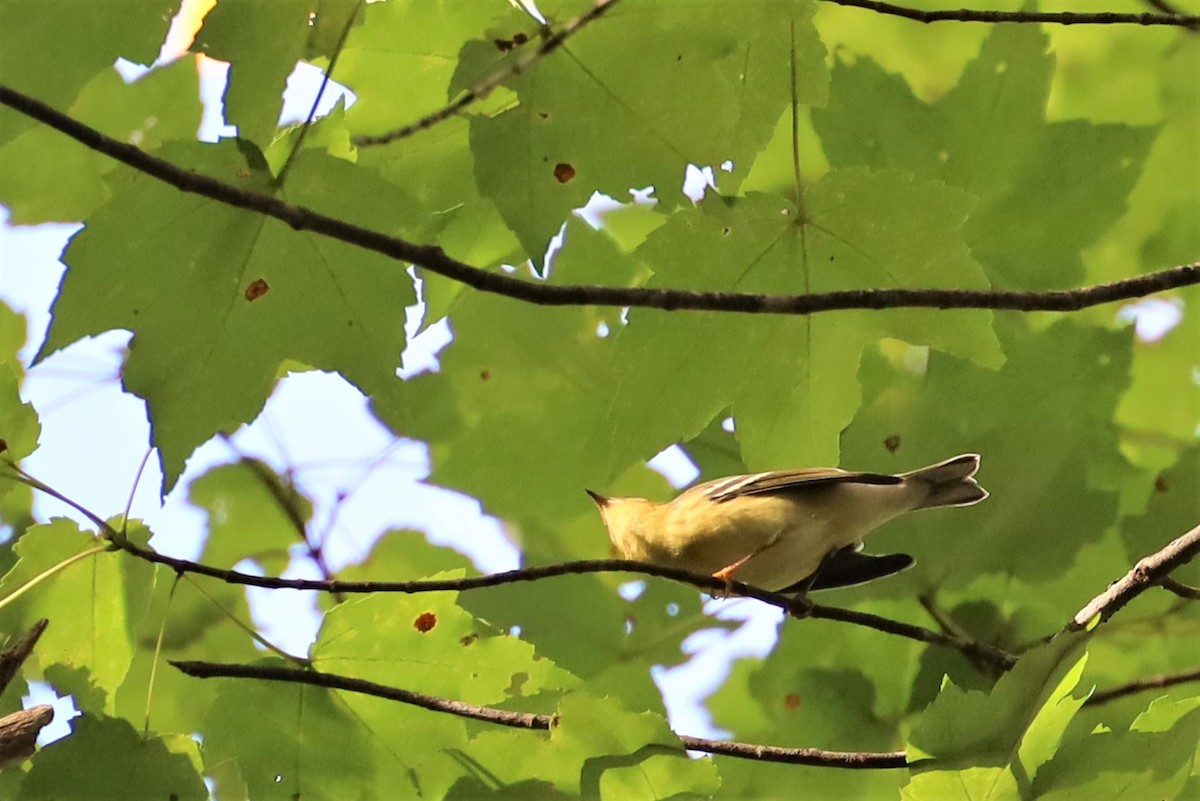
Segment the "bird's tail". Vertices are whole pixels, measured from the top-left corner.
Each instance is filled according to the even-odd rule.
[[[929,490],[927,497],[915,508],[920,509],[948,506],[962,506],[975,504],[989,496],[988,492],[979,485],[973,477],[979,467],[980,459],[979,454],[963,454],[933,465],[903,474],[903,478],[919,482],[927,486]]]

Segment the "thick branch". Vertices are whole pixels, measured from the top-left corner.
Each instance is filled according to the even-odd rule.
[[[199,678],[229,677],[296,683],[349,691],[414,705],[427,709],[516,728],[546,730],[558,724],[557,716],[515,712],[470,704],[375,683],[369,681],[311,670],[280,667],[191,661],[171,661],[172,665],[188,675]],[[860,769],[902,768],[907,765],[904,752],[841,752],[802,748],[787,748],[680,736],[681,743],[688,749],[748,759],[795,764]]]
[[[181,168],[110,137],[8,87],[0,86],[0,104],[40,121],[92,149],[181,190],[279,220],[299,231],[310,231],[406,262],[480,290],[539,305],[558,306],[586,305],[768,314],[806,315],[833,310],[903,308],[982,309],[1068,312],[1200,283],[1200,262],[1108,283],[1074,289],[1037,292],[962,289],[908,288],[849,290],[800,295],[692,291],[682,289],[545,284],[473,267],[447,255],[440,247],[409,242],[261,194],[254,193]]]
[[[1099,614],[1101,621],[1106,620],[1147,589],[1161,582],[1173,570],[1191,560],[1200,550],[1200,526],[1197,526],[1158,551],[1142,559],[1123,577],[1115,582],[1078,612],[1067,627],[1070,631],[1084,628]]]
[[[947,21],[993,23],[1044,23],[1066,25],[1082,25],[1129,24],[1147,26],[1193,27],[1200,23],[1200,16],[1151,13],[1085,12],[1065,12],[1007,11],[963,9],[941,10],[921,10],[877,0],[824,0],[838,5],[865,9],[881,14],[897,16],[926,24]]]
[[[17,711],[0,719],[0,768],[19,762],[33,755],[36,748],[36,739],[42,728],[53,719],[53,708],[48,705],[40,705]]]
[[[1095,692],[1086,700],[1085,705],[1100,705],[1124,697],[1152,689],[1161,689],[1189,682],[1200,681],[1200,668],[1187,671],[1148,677],[1102,691]]]

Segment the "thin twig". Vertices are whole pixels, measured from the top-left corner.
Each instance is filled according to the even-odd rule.
[[[273,217],[300,231],[310,231],[417,266],[484,292],[497,294],[538,305],[559,306],[585,305],[768,314],[804,315],[836,310],[900,308],[979,309],[1070,312],[1200,283],[1200,262],[1111,282],[1067,290],[1036,292],[993,290],[917,288],[862,289],[798,295],[695,291],[665,288],[558,285],[529,281],[477,268],[448,256],[440,247],[417,244],[238,187],[186,170],[111,138],[17,91],[0,85],[0,104],[40,121],[97,151],[185,192],[197,194],[234,207]]]
[[[1169,576],[1159,582],[1160,586],[1181,598],[1189,600],[1200,600],[1200,587],[1198,587],[1181,582]]]
[[[322,80],[306,118],[301,126],[295,142],[286,160],[275,179],[274,184],[278,187],[283,186],[287,176],[295,159],[300,152],[315,119],[321,101],[331,79],[332,73],[343,50],[350,31],[362,7],[362,0],[358,0],[354,9],[348,16],[336,43],[328,65],[323,74]]]
[[[1141,559],[1125,576],[1114,582],[1102,593],[1094,598],[1074,616],[1067,626],[1067,630],[1076,630],[1084,628],[1099,614],[1101,622],[1106,620],[1147,589],[1161,582],[1173,570],[1191,560],[1200,550],[1200,526],[1196,526],[1158,551]]]
[[[430,710],[511,727],[532,730],[548,730],[560,722],[555,715],[516,712],[471,704],[358,679],[306,669],[299,669],[260,665],[227,664],[195,661],[171,661],[172,665],[188,675],[199,678],[245,678],[303,684],[350,691],[413,705]],[[907,767],[905,752],[843,752],[806,748],[790,748],[714,740],[677,735],[685,748],[733,757],[763,761],[855,769],[882,769]]]
[[[922,10],[875,0],[823,0],[842,6],[860,8],[886,15],[896,16],[926,24],[946,21],[992,23],[1044,23],[1066,25],[1099,25],[1128,24],[1146,26],[1161,26],[1190,27],[1200,24],[1200,17],[1153,13],[1002,11],[992,10],[957,9],[945,10]]]
[[[1134,681],[1102,691],[1095,692],[1085,701],[1085,705],[1090,706],[1102,704],[1124,697],[1152,689],[1161,689],[1189,682],[1200,681],[1200,668],[1168,674],[1163,674]]]
[[[468,89],[452,102],[442,108],[400,128],[380,134],[355,136],[352,141],[356,146],[364,147],[388,144],[408,137],[425,130],[460,112],[468,106],[487,97],[500,85],[524,73],[537,62],[564,44],[567,39],[617,5],[620,0],[598,0],[592,9],[569,21],[556,31],[544,30],[541,45]]]

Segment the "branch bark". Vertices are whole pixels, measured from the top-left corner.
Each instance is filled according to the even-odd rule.
[[[182,168],[112,138],[24,94],[0,84],[0,104],[48,125],[93,150],[183,191],[279,220],[298,231],[309,231],[411,264],[484,292],[496,294],[537,305],[556,306],[586,305],[763,314],[806,315],[837,310],[902,308],[975,309],[1069,312],[1200,283],[1200,261],[1109,283],[1072,289],[1037,292],[969,289],[901,288],[847,290],[801,295],[693,291],[684,289],[548,284],[525,280],[475,267],[448,256],[440,247],[410,242],[262,194],[255,193]]]
[[[515,712],[470,704],[379,684],[369,681],[310,670],[258,665],[228,664],[197,661],[170,661],[173,666],[190,676],[198,678],[244,678],[302,684],[349,691],[401,702],[427,709],[511,727],[532,730],[548,730],[558,724],[558,716]],[[715,740],[678,735],[684,748],[740,758],[774,762],[854,769],[882,769],[907,767],[905,752],[844,752],[805,748],[792,748]]]
[[[1173,570],[1191,560],[1200,550],[1200,526],[1196,526],[1158,551],[1142,559],[1122,578],[1114,582],[1102,593],[1098,595],[1076,614],[1067,626],[1068,631],[1083,629],[1098,615],[1102,623],[1147,589],[1161,582]]]
[[[1150,12],[1138,13],[1103,12],[1054,12],[978,10],[970,9],[928,10],[917,9],[876,0],[823,0],[842,6],[859,8],[890,16],[896,16],[927,24],[946,21],[989,23],[1044,23],[1064,25],[1099,25],[1128,24],[1146,26],[1168,26],[1189,28],[1200,24],[1200,16],[1167,14]]]
[[[1102,691],[1095,692],[1084,702],[1089,706],[1102,704],[1151,689],[1161,689],[1189,682],[1200,681],[1200,668],[1186,671],[1159,675],[1137,680]]]

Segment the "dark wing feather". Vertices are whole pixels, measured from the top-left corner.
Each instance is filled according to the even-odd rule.
[[[834,468],[805,468],[744,475],[715,480],[695,488],[715,502],[725,502],[741,496],[782,492],[803,488],[838,483],[858,483],[880,485],[894,485],[904,482],[902,477],[892,475],[844,471]]]
[[[914,558],[906,554],[871,555],[858,552],[856,546],[850,546],[826,557],[815,576],[811,576],[780,591],[784,593],[824,590],[858,585],[896,574],[910,568],[915,562]]]

